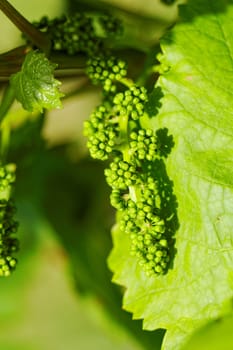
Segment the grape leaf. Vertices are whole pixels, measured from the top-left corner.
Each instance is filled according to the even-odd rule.
[[[109,259],[109,265],[114,273],[113,281],[126,287],[124,299],[124,308],[132,313],[135,319],[144,318],[144,328],[151,330],[159,328],[167,329],[162,349],[171,350],[181,349],[182,344],[189,338],[194,330],[209,321],[222,316],[230,311],[233,286],[233,231],[232,227],[233,217],[233,102],[232,90],[233,72],[233,10],[232,1],[189,0],[188,5],[180,8],[180,21],[162,40],[161,76],[157,88],[161,88],[163,95],[161,109],[156,117],[151,116],[151,124],[155,129],[166,128],[173,137],[174,145],[165,162],[168,175],[173,182],[178,205],[177,210],[179,227],[175,234],[175,253],[172,265],[167,274],[163,276],[147,278],[135,259],[129,255],[130,245],[128,236],[121,232],[116,224],[113,232],[114,247]]]
[[[56,65],[50,62],[45,56],[45,54],[38,51],[30,51],[26,56],[20,71],[13,75],[10,80],[11,85],[14,89],[16,98],[22,105],[25,110],[32,112],[39,111],[41,112],[44,108],[48,109],[61,108],[61,102],[60,98],[64,95],[58,89],[61,83],[54,78],[54,70]]]

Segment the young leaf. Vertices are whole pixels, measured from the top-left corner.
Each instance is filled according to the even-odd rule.
[[[48,109],[61,108],[61,102],[60,98],[64,95],[58,89],[61,83],[54,78],[54,70],[56,65],[52,63],[46,58],[45,54],[38,51],[30,51],[26,56],[24,62],[20,71],[11,77],[10,82],[15,92],[16,99],[22,104],[23,108],[31,112],[37,111],[41,111],[45,108]]]
[[[114,273],[114,281],[125,286],[124,308],[133,313],[133,318],[144,318],[144,328],[151,330],[159,328],[167,329],[162,349],[171,350],[181,349],[182,345],[195,329],[208,321],[224,315],[230,310],[233,286],[233,233],[232,229],[233,215],[233,105],[232,92],[233,70],[233,6],[231,1],[190,0],[187,6],[181,8],[181,20],[169,34],[162,40],[162,69],[163,73],[158,83],[163,93],[162,106],[156,118],[151,117],[151,124],[156,128],[166,128],[173,137],[175,145],[165,162],[168,175],[174,184],[174,192],[177,198],[179,227],[175,234],[175,253],[172,265],[165,276],[147,278],[135,258],[130,256],[129,237],[116,226],[113,232],[114,248],[109,259],[109,264]]]

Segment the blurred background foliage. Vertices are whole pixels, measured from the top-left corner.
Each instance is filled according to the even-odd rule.
[[[17,216],[20,225],[19,236],[21,243],[18,268],[10,278],[0,280],[0,349],[9,350],[88,350],[92,348],[105,350],[114,349],[122,350],[159,349],[164,332],[160,330],[155,332],[142,331],[142,321],[132,321],[131,315],[121,309],[122,289],[111,283],[111,274],[107,267],[106,259],[111,249],[111,239],[110,230],[114,222],[114,212],[109,204],[109,190],[103,177],[103,164],[89,159],[85,146],[85,140],[82,135],[82,123],[99,100],[99,91],[92,91],[65,99],[63,110],[51,112],[47,115],[31,115],[21,110],[17,103],[7,118],[12,127],[11,144],[8,155],[9,160],[17,164],[17,179],[15,194],[18,209]],[[11,0],[12,4],[30,20],[38,19],[45,14],[53,17],[65,12],[82,11],[87,8],[91,11],[97,11],[101,8],[108,12],[113,12],[122,19],[126,28],[125,34],[118,45],[124,47],[128,43],[144,52],[148,52],[157,47],[159,39],[167,27],[173,24],[177,17],[177,5],[165,6],[158,0],[107,0],[103,1],[83,0],[70,1],[58,0],[36,0],[29,2],[25,0]],[[0,53],[12,49],[21,43],[20,32],[0,13],[1,32]],[[73,89],[76,85],[75,79],[66,79],[64,83],[65,89]]]

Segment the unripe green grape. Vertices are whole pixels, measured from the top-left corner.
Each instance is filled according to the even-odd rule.
[[[159,244],[163,247],[167,247],[168,245],[168,244],[167,240],[163,239],[162,238],[159,242]]]

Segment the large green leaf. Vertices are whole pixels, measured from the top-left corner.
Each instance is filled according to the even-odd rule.
[[[232,227],[233,219],[233,114],[232,110],[233,104],[232,84],[233,80],[233,10],[232,1],[190,0],[187,6],[181,7],[181,20],[169,34],[162,41],[162,75],[159,80],[157,89],[161,88],[163,95],[161,109],[156,117],[151,116],[151,124],[155,129],[166,128],[173,137],[174,146],[165,162],[168,175],[174,184],[173,190],[178,202],[177,212],[180,228],[174,233],[175,243],[175,253],[172,265],[167,274],[160,277],[147,278],[134,257],[129,256],[129,238],[116,227],[113,232],[114,248],[109,259],[110,268],[114,271],[113,280],[127,288],[124,299],[124,308],[132,312],[135,318],[143,318],[145,329],[167,328],[163,349],[178,350],[195,329],[208,321],[223,315],[231,308],[230,300],[233,293],[233,231]],[[155,100],[149,102],[156,104]]]

